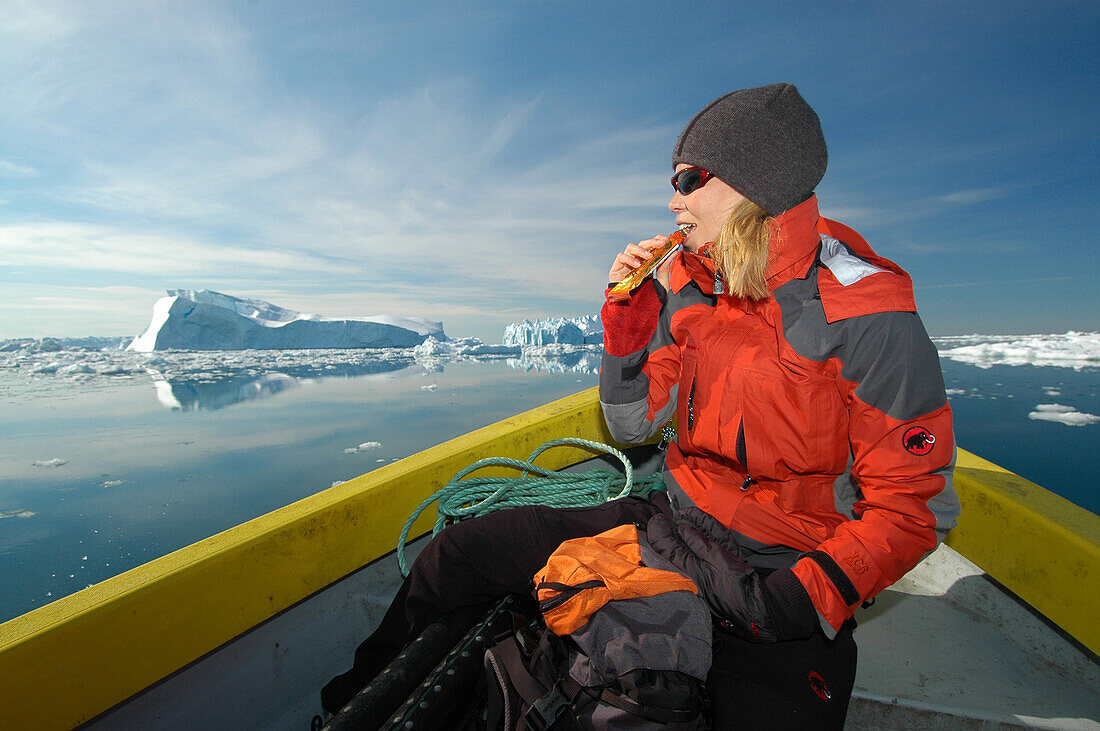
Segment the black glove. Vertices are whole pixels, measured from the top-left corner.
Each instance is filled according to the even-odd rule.
[[[819,626],[817,613],[806,591],[790,569],[775,571],[765,579],[741,557],[740,549],[731,532],[709,514],[695,507],[688,507],[673,514],[658,513],[647,522],[647,538],[652,547],[675,565],[696,583],[702,596],[724,625],[746,639],[761,643],[808,638]]]

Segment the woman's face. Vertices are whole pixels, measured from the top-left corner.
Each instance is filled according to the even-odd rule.
[[[728,216],[745,197],[716,177],[710,177],[705,183],[687,195],[675,190],[668,207],[676,216],[677,226],[693,225],[684,242],[684,247],[691,252],[697,252],[701,246],[716,240]],[[678,172],[692,166],[681,163],[674,170]]]

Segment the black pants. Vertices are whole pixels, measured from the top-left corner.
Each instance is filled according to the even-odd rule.
[[[508,594],[529,594],[533,589],[533,576],[562,541],[597,534],[623,524],[643,524],[659,509],[645,500],[625,498],[593,507],[564,509],[530,506],[500,511],[452,525],[432,539],[418,557],[378,627],[356,650],[353,669],[333,679],[322,691],[323,707],[334,714],[373,678],[420,632],[444,613],[469,611],[473,617],[491,602]],[[855,646],[848,626],[832,642],[819,633],[805,641],[764,644],[753,643],[716,631],[714,664],[709,681],[714,728],[840,728],[855,672]],[[840,725],[830,723],[839,707]],[[831,698],[822,700],[815,688]]]
[[[431,540],[418,556],[377,629],[356,649],[353,669],[333,679],[322,691],[322,704],[327,711],[335,713],[390,662],[421,631],[444,613],[484,608],[491,602],[509,594],[531,594],[534,574],[544,566],[551,553],[565,540],[594,535],[621,525],[633,523],[643,525],[658,509],[647,501],[635,498],[624,498],[593,507],[559,509],[542,506],[528,506],[499,511],[449,526]]]
[[[843,626],[834,639],[830,640],[820,631],[805,640],[765,643],[750,642],[716,628],[714,638],[714,659],[706,684],[710,701],[712,728],[716,731],[729,729],[843,729],[856,670],[857,650],[852,634],[856,622],[850,621]]]

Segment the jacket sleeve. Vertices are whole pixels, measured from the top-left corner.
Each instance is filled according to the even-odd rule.
[[[664,290],[654,280],[648,280],[627,300],[620,302],[606,301],[601,312],[604,335],[604,351],[600,374],[599,389],[602,409],[610,432],[617,441],[628,444],[644,442],[675,414],[677,386],[680,368],[679,349],[671,336],[669,311]]]
[[[902,577],[935,547],[957,520],[960,506],[952,485],[955,450],[951,411],[947,401],[938,355],[915,312],[886,312],[857,318],[848,330],[848,341],[843,348],[840,384],[849,406],[850,471],[838,479],[837,492],[848,490],[853,497],[850,520],[839,527],[833,536],[797,561],[793,570],[808,592],[826,629],[837,630],[859,605]]]

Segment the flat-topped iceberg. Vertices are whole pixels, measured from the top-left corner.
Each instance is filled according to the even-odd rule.
[[[597,315],[591,315],[567,318],[555,318],[532,322],[526,319],[522,322],[509,324],[506,329],[502,341],[504,345],[539,346],[553,344],[584,345],[602,345],[603,339],[602,323]]]
[[[1000,365],[1017,366],[1039,366],[1071,368],[1075,370],[1090,370],[1100,367],[1100,333],[1070,331],[1062,334],[1022,335],[974,335],[933,337],[933,341],[937,347],[941,358],[947,358],[982,368],[989,368]]]
[[[0,340],[0,353],[20,351],[31,352],[56,352],[67,349],[90,350],[121,350],[133,339],[129,337],[71,337],[17,338]]]
[[[282,308],[262,300],[239,298],[209,290],[168,290],[168,296],[156,301],[150,326],[127,346],[128,350],[147,352],[170,349],[199,350],[413,348],[430,336],[446,341],[442,323],[419,318],[381,316],[329,318]]]

